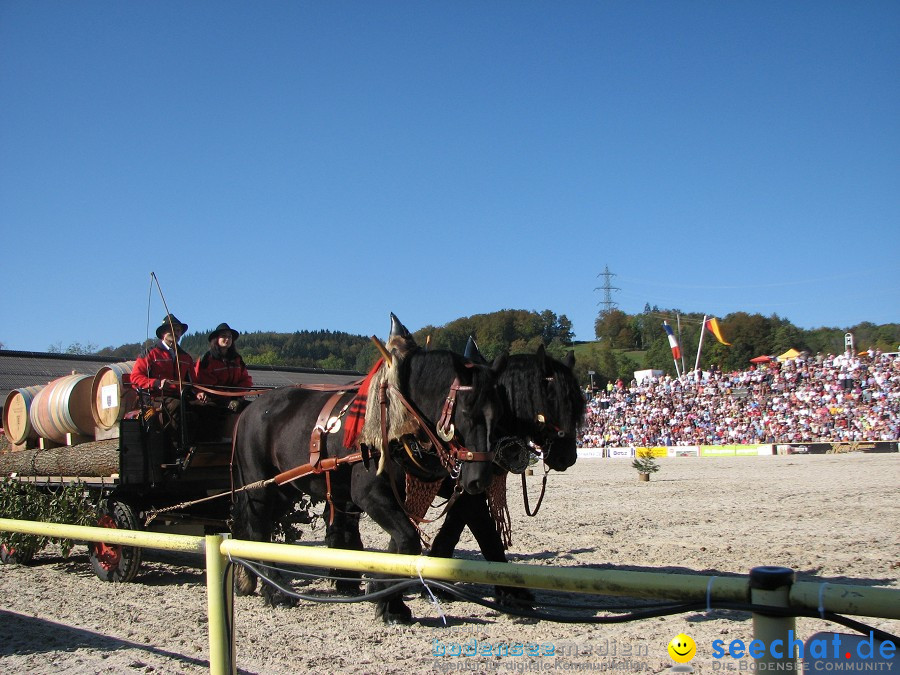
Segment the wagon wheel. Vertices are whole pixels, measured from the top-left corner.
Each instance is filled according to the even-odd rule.
[[[30,549],[16,549],[11,547],[5,542],[0,542],[0,561],[3,564],[14,564],[27,565],[33,559],[34,551]]]
[[[102,580],[116,582],[128,582],[134,579],[141,564],[141,547],[135,547],[95,542],[89,546],[89,554],[93,570],[96,576]],[[137,530],[141,529],[139,520],[133,508],[126,503],[109,499],[101,503],[97,527],[104,527]]]

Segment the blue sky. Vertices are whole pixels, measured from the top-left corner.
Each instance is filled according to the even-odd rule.
[[[900,76],[900,3],[894,2],[317,2],[123,2],[0,1],[0,257],[0,342],[8,349],[38,350],[75,343],[111,346],[144,340],[166,312],[149,279],[156,273],[170,310],[197,331],[226,321],[239,330],[334,330],[385,337],[391,310],[412,330],[498,309],[550,309],[571,319],[578,339],[592,339],[607,265],[619,308],[633,314],[652,304],[724,317],[733,310],[777,314],[804,328],[900,321]]]

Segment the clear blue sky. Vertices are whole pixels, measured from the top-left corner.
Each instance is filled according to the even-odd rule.
[[[170,309],[194,331],[226,321],[239,330],[334,330],[385,337],[391,310],[411,329],[505,308],[550,310],[570,317],[578,339],[592,339],[606,265],[615,274],[613,299],[627,313],[641,312],[645,303],[723,317],[733,310],[777,314],[804,328],[900,321],[900,2],[529,1],[377,2],[122,2],[1,0],[0,5],[0,341],[8,349],[41,350],[76,342],[104,347],[143,340],[165,314],[157,292],[150,293],[150,272],[157,274]]]

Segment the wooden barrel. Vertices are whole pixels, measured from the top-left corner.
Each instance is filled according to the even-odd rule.
[[[12,444],[17,445],[24,443],[29,439],[36,438],[29,417],[29,412],[35,395],[43,389],[45,385],[37,385],[11,390],[8,395],[5,402],[3,414],[3,421],[4,433]]]
[[[129,377],[136,361],[118,363],[110,364],[99,369],[92,382],[91,394],[93,419],[98,427],[106,430],[114,428],[126,413],[138,408],[138,396],[128,383]]]
[[[66,433],[88,436],[94,436],[94,422],[91,410],[91,391],[92,377],[88,375],[73,374],[52,381],[35,396],[30,409],[31,424],[37,435],[59,443],[66,443]]]

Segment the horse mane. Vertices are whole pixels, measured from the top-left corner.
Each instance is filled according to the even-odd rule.
[[[556,359],[548,357],[545,364],[551,372],[552,380],[550,390],[550,394],[558,403],[563,419],[576,419],[576,426],[580,425],[584,418],[586,407],[586,400],[571,369]]]
[[[374,374],[369,389],[364,421],[358,439],[359,444],[368,446],[381,452],[378,466],[377,475],[383,471],[386,459],[386,453],[382,451],[385,446],[385,440],[383,436],[383,426],[388,440],[398,439],[405,434],[415,433],[418,427],[415,419],[400,400],[398,392],[402,391],[400,380],[401,364],[405,362],[406,358],[401,359],[398,351],[394,351],[391,363],[385,361],[379,370]],[[387,397],[387,421],[382,425],[382,409],[380,398],[383,387]]]
[[[559,423],[565,420],[575,419],[579,425],[584,418],[586,403],[572,371],[566,365],[540,352],[536,354],[519,354],[510,356],[507,367],[500,377],[500,387],[503,389],[512,414],[522,423],[529,425],[536,425],[535,415],[539,412],[547,413],[545,406],[551,403],[554,412],[560,414],[560,420],[550,420]]]

